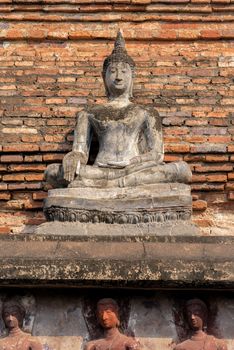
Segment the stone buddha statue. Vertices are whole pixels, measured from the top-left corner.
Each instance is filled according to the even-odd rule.
[[[98,321],[104,330],[104,334],[103,338],[90,341],[85,346],[85,350],[138,350],[141,348],[139,343],[133,338],[125,335],[120,332],[118,328],[120,326],[119,315],[119,308],[115,300],[110,298],[100,299],[97,305],[97,315]]]
[[[192,331],[192,336],[188,339],[180,343],[175,346],[174,350],[227,350],[227,345],[223,340],[215,338],[213,335],[208,335],[204,330],[206,327],[208,313],[206,304],[200,299],[190,299],[186,304],[186,308],[185,312],[187,320]]]
[[[27,333],[23,332],[21,328],[23,323],[23,320],[25,316],[25,310],[23,306],[18,302],[14,300],[8,300],[3,303],[2,312],[2,318],[4,322],[5,326],[8,331],[8,335],[5,337],[0,339],[0,349],[3,350],[43,350],[42,344],[34,337]]]
[[[161,118],[155,108],[144,106],[131,102],[135,64],[133,60],[127,53],[123,36],[119,30],[112,53],[104,61],[102,74],[106,91],[107,100],[105,104],[88,106],[78,114],[74,135],[72,151],[65,155],[62,164],[52,164],[47,167],[45,174],[45,178],[56,190],[50,190],[44,209],[47,220],[117,223],[135,223],[183,219],[187,220],[191,215],[191,198],[190,187],[184,184],[191,180],[191,172],[189,166],[183,161],[166,164],[162,161],[164,156]],[[98,151],[93,164],[90,163],[91,146],[93,139],[97,139],[99,144]]]
[[[124,40],[119,30],[112,54],[105,59],[102,74],[108,100],[104,105],[90,106],[78,114],[72,151],[65,155],[62,165],[52,164],[46,169],[46,180],[56,187],[96,187],[100,188],[111,187],[125,187],[166,182],[178,182],[187,183],[191,178],[191,172],[186,162],[180,162],[167,164],[163,164],[163,146],[161,118],[153,108],[139,105],[131,102],[135,63],[127,53]],[[99,144],[98,154],[93,165],[87,165],[89,157],[90,146],[94,133],[97,137]]]

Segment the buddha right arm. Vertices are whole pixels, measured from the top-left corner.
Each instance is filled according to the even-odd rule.
[[[70,182],[74,180],[75,174],[78,174],[78,168],[80,164],[87,164],[89,154],[89,150],[91,141],[91,134],[90,136],[91,127],[89,121],[88,113],[86,111],[82,111],[78,114],[76,126],[74,132],[74,138],[72,151],[65,155],[63,162],[64,179]]]

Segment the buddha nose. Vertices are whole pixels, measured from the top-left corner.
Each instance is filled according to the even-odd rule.
[[[106,320],[107,318],[107,313],[104,311],[102,316],[103,320]]]
[[[116,75],[116,79],[117,81],[121,81],[123,79],[122,74],[123,73],[119,70],[117,70]]]

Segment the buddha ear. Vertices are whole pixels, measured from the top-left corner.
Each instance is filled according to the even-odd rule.
[[[132,79],[129,91],[129,97],[131,97],[132,99],[133,95],[133,79]]]
[[[106,71],[104,72],[103,70],[102,72],[102,76],[104,84],[105,89],[105,93],[108,98],[110,95],[106,85],[105,77],[106,73]]]

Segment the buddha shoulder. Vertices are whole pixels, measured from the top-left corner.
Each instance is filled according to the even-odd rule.
[[[103,105],[92,105],[88,106],[85,110],[87,114],[87,115],[92,116],[100,120],[114,120],[123,119],[130,116],[134,116],[136,117],[145,115],[146,116],[150,116],[159,120],[160,118],[158,112],[154,108],[136,104],[132,103],[127,106],[119,108],[115,108],[110,105],[107,104]]]

